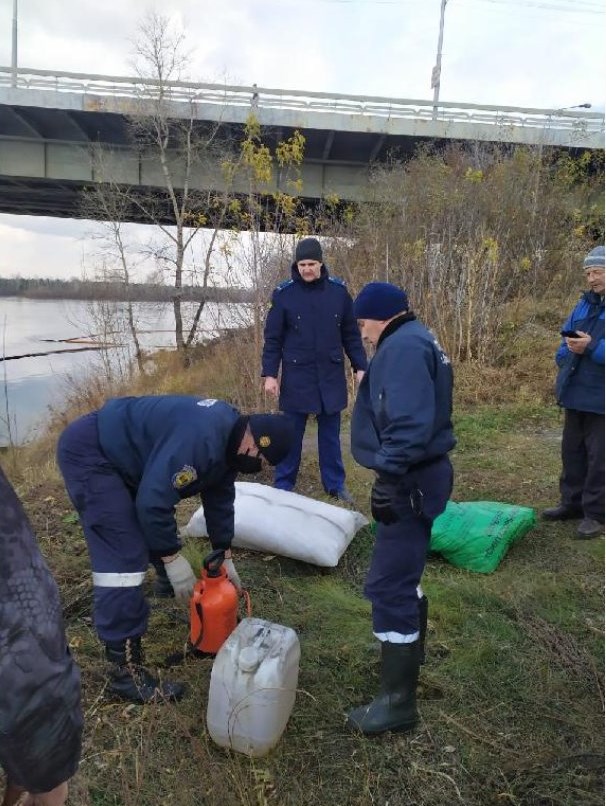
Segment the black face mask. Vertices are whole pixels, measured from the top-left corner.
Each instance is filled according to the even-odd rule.
[[[237,454],[235,458],[235,467],[238,472],[244,474],[254,474],[260,472],[262,468],[262,461],[260,456],[250,456],[247,454]]]

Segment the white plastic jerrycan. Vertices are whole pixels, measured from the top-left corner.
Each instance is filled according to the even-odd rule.
[[[300,647],[296,633],[291,628],[256,618],[244,618],[226,640],[216,655],[211,674],[207,713],[207,725],[210,736],[218,744],[254,757],[263,756],[276,745],[285,728],[295,701],[299,667]]]

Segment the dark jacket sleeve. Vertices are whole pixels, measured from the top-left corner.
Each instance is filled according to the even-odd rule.
[[[171,444],[156,452],[150,460],[137,490],[136,503],[137,518],[145,536],[147,546],[152,556],[168,556],[179,551],[181,547],[175,515],[175,507],[184,495],[174,485],[175,476],[192,462],[190,453],[184,448],[180,451]]]
[[[40,552],[23,507],[0,468],[0,762],[9,780],[33,793],[49,791],[76,773],[80,758],[83,721],[80,700],[80,673],[67,648],[58,590]]]
[[[568,348],[564,337],[562,337],[556,354],[555,360],[558,367],[562,368],[567,361],[565,360],[575,356]],[[566,320],[562,327],[562,330],[571,330],[575,329],[573,323],[574,315],[578,307],[578,305]]]
[[[354,371],[362,370],[366,371],[367,367],[367,358],[357,321],[353,312],[353,303],[350,295],[347,292],[347,300],[341,329],[343,346]]]
[[[377,367],[377,380],[372,394],[376,408],[375,417],[380,429],[380,447],[375,458],[375,468],[381,473],[392,475],[403,475],[411,465],[424,458],[426,449],[431,439],[435,418],[435,393],[431,367],[433,356],[422,340],[412,340],[409,350],[383,350],[374,357]]]
[[[226,549],[230,548],[234,533],[235,474],[228,474],[220,485],[204,489],[200,495],[203,505],[208,535],[213,549]]]
[[[277,378],[282,358],[283,341],[284,337],[285,317],[284,309],[280,302],[279,296],[281,292],[278,290],[273,293],[271,306],[267,314],[264,332],[264,344],[262,356],[262,377],[270,377]]]

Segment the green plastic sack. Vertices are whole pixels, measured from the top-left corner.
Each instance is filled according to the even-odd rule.
[[[462,503],[448,502],[446,510],[434,521],[429,550],[442,556],[453,565],[480,573],[491,573],[496,569],[513,543],[519,539],[536,524],[536,516],[534,510],[527,507],[487,501],[463,502]]]

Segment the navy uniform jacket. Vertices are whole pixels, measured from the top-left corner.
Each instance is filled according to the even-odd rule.
[[[387,476],[402,476],[416,464],[446,455],[456,445],[451,421],[453,376],[450,362],[429,330],[409,314],[398,318],[388,325],[381,335],[376,352],[360,385],[352,415],[351,432],[351,452],[359,464]]]
[[[590,291],[584,294],[563,326],[563,330],[574,330],[590,333],[592,340],[583,354],[579,355],[569,351],[563,338],[556,355],[556,362],[559,368],[556,390],[558,402],[563,408],[600,414],[604,414],[604,371],[605,359],[604,298],[594,292]]]
[[[148,548],[154,556],[165,556],[180,549],[174,513],[175,506],[181,499],[199,494],[203,504],[209,537],[214,548],[227,548],[231,545],[234,529],[235,470],[227,466],[226,451],[231,431],[240,413],[227,403],[211,399],[175,395],[171,396],[126,397],[109,400],[98,412],[99,441],[103,453],[134,492],[137,517],[146,538]]]
[[[80,702],[80,673],[67,648],[58,589],[38,548],[30,525],[20,501],[0,468],[0,763],[13,783],[35,793],[49,791],[70,778],[77,770],[80,756],[83,721]]]
[[[343,281],[331,277],[323,264],[319,280],[308,283],[301,278],[295,262],[291,269],[292,279],[283,283],[275,289],[265,325],[262,365],[262,377],[278,377],[280,366],[282,370],[279,406],[282,411],[305,413],[320,413],[333,414],[347,407],[347,387],[345,375],[343,350],[347,354],[354,371],[365,370],[367,365],[366,355],[353,311],[352,299]]]

